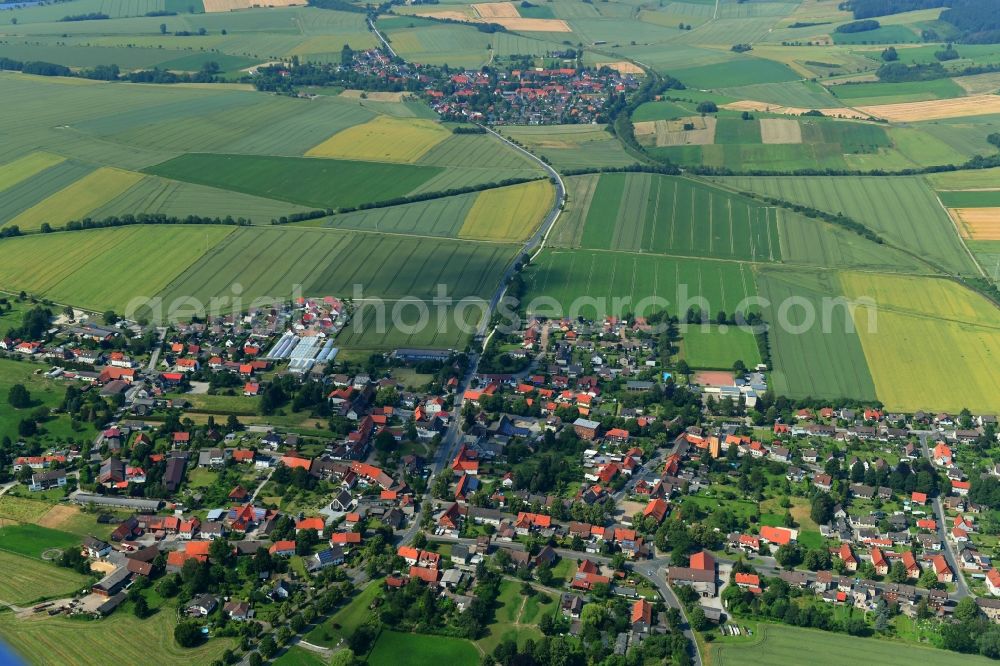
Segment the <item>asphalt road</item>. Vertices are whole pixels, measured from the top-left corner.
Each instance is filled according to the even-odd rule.
[[[948,538],[946,518],[940,496],[933,498],[932,502],[937,522],[937,529],[939,537],[946,547],[942,552],[953,572],[956,585],[957,597],[959,599],[969,596],[975,597],[966,582],[959,564],[958,553],[952,541]],[[928,443],[928,438],[937,436],[932,432],[922,432],[918,434],[922,451],[925,457],[933,463]]]

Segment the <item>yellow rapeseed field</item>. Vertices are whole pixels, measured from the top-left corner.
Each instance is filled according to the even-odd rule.
[[[869,319],[870,307],[856,307],[853,316],[879,399],[890,409],[910,412],[922,409],[958,411],[965,407],[975,412],[993,413],[1000,410],[1000,375],[994,371],[1000,359],[1000,312],[982,296],[949,280],[930,277],[845,273],[840,276],[844,293],[849,299],[872,298],[877,304],[874,322]]]
[[[548,180],[539,180],[522,184],[483,191],[478,195],[459,232],[459,237],[501,241],[523,240],[529,236],[541,222],[552,205],[554,196],[554,188]]]
[[[306,156],[345,159],[407,163],[415,162],[432,148],[449,137],[451,132],[436,122],[424,119],[413,119],[378,116],[368,122],[342,130],[306,152]]]

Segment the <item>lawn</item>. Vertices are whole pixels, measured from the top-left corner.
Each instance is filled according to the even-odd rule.
[[[412,163],[418,160],[435,146],[451,136],[451,132],[436,122],[424,119],[396,118],[389,116],[378,116],[368,122],[342,130],[306,152],[306,156],[384,162]]]
[[[92,211],[121,194],[141,181],[143,176],[137,173],[109,167],[101,167],[13,218],[7,225],[17,226],[23,231],[38,230],[45,222],[56,228],[70,221],[83,219]]]
[[[30,655],[33,664],[60,666],[67,664],[102,666],[107,663],[109,654],[114,654],[117,661],[132,664],[147,663],[154,654],[156,664],[186,666],[193,663],[209,663],[221,657],[223,651],[234,646],[236,642],[233,638],[216,638],[197,648],[181,648],[174,640],[175,612],[174,608],[164,608],[149,618],[140,621],[129,612],[118,612],[107,618],[90,622],[61,617],[50,617],[44,614],[20,621],[11,613],[0,613],[0,636],[14,650],[24,655]]]
[[[318,625],[305,636],[305,640],[313,644],[325,647],[334,647],[343,639],[348,638],[356,629],[367,621],[372,614],[370,607],[372,603],[379,594],[383,584],[381,580],[377,580],[370,583],[345,606],[338,611],[330,618]]]
[[[683,346],[683,357],[690,367],[702,369],[731,369],[737,360],[743,361],[747,368],[752,368],[761,361],[755,335],[751,331],[741,328],[729,326],[716,326],[706,327],[695,325],[682,326]]]
[[[70,569],[59,567],[52,563],[35,560],[6,552],[0,550],[0,567],[5,573],[0,579],[0,600],[20,605],[26,605],[41,599],[49,599],[69,595],[81,589],[90,580],[85,576],[81,575]]]
[[[960,410],[966,407],[974,412],[991,413],[1000,409],[1000,377],[993,370],[1000,359],[1000,311],[979,294],[948,280],[927,277],[845,273],[840,276],[844,292],[851,299],[870,298],[876,307],[860,307],[855,310],[854,317],[868,364],[872,371],[877,395],[888,409],[912,412],[922,408]],[[876,325],[870,326],[872,312],[877,313]]]
[[[293,645],[279,657],[270,662],[276,666],[322,666],[329,663],[317,654],[297,645]]]
[[[556,192],[549,180],[539,180],[527,183],[482,191],[476,198],[458,234],[462,238],[479,239],[497,241],[517,241],[526,239],[541,223],[552,207]]]
[[[183,155],[149,168],[147,172],[165,177],[320,208],[352,207],[363,203],[390,200],[407,194],[444,170],[439,167],[326,159],[250,155],[234,155],[199,153]]]
[[[808,649],[810,663],[816,666],[838,666],[846,662],[883,664],[887,666],[909,666],[914,663],[931,663],[941,666],[960,666],[970,664],[992,664],[987,658],[874,639],[853,637],[843,634],[761,623],[757,635],[750,639],[725,637],[717,640],[710,648],[713,666],[772,666],[777,663],[801,663],[804,648]]]
[[[440,666],[445,663],[454,666],[473,666],[480,662],[480,654],[471,642],[466,640],[442,636],[434,636],[418,634],[411,634],[382,630],[366,662],[373,665],[390,664],[407,664],[407,666]]]
[[[775,261],[781,258],[777,235],[776,212],[757,202],[705,183],[688,179],[647,174],[615,174],[602,174],[591,200],[581,241],[582,246],[587,248],[759,261]]]

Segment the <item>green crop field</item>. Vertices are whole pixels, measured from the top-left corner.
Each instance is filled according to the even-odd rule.
[[[134,226],[33,236],[8,240],[0,244],[0,289],[41,294],[56,301],[99,311],[123,308],[133,297],[153,297],[173,279],[236,228],[227,226]],[[142,261],[120,261],[121,257],[143,257]]]
[[[86,666],[99,666],[106,663],[108,653],[114,653],[123,663],[142,663],[155,654],[156,664],[184,666],[193,663],[209,663],[219,658],[226,649],[235,646],[236,640],[231,638],[215,638],[201,646],[193,648],[182,648],[174,641],[173,630],[177,622],[174,608],[166,608],[141,621],[128,612],[119,612],[107,618],[87,623],[61,616],[51,617],[44,614],[27,619],[19,619],[12,613],[0,613],[0,637],[19,654],[29,655],[33,664],[59,666],[70,663]]]
[[[414,666],[438,666],[443,663],[453,664],[457,666],[473,666],[479,663],[479,653],[469,641],[450,637],[400,633],[383,629],[368,657],[367,664],[381,664],[405,662]]]
[[[836,275],[809,270],[797,271],[762,269],[757,273],[757,287],[761,298],[765,300],[762,313],[769,326],[768,334],[772,359],[771,385],[778,394],[798,398],[808,397],[833,399],[849,396],[857,399],[872,400],[876,398],[875,388],[854,323],[845,307],[828,300],[824,310],[824,299],[834,299],[843,296]]]
[[[699,181],[648,174],[615,174],[603,174],[592,197],[580,245],[586,248],[652,252],[656,253],[765,261],[780,260],[775,210]]]
[[[938,195],[944,205],[949,208],[1000,207],[1000,189],[995,190],[965,191],[939,191]]]
[[[79,590],[88,582],[88,578],[70,569],[58,567],[54,564],[24,557],[6,552],[0,551],[0,564],[5,574],[0,580],[0,600],[20,605],[26,605],[39,599],[70,595]]]
[[[683,345],[682,352],[684,360],[693,368],[704,369],[731,369],[737,360],[743,361],[747,367],[752,368],[761,361],[755,336],[751,331],[737,327],[685,325],[682,329]]]
[[[442,169],[433,167],[324,159],[238,155],[186,154],[150,168],[147,172],[169,178],[311,206],[334,208],[359,205],[366,202],[386,200],[405,195],[439,173]]]
[[[874,30],[852,33],[845,33],[833,32],[834,44],[886,44],[919,43],[920,39],[918,34],[912,30],[902,25],[886,25]]]
[[[63,157],[49,153],[41,152],[35,152],[6,164],[0,165],[0,191],[4,191],[21,182],[43,171],[64,161]]]
[[[929,81],[892,83],[875,82],[871,83],[854,83],[829,87],[830,92],[849,106],[888,104],[951,98],[965,96],[965,91],[950,79],[937,79]]]
[[[800,79],[798,75],[785,65],[774,61],[751,57],[746,57],[715,64],[670,70],[670,74],[690,87],[701,89],[718,89],[751,84],[790,81]]]
[[[502,134],[522,144],[537,155],[544,156],[559,170],[600,167],[619,167],[635,164],[637,160],[626,152],[619,141],[601,127],[582,125],[562,125],[558,126],[510,126],[501,128]]]
[[[933,187],[939,190],[986,189],[995,189],[1000,187],[1000,166],[990,169],[957,171],[929,174],[925,177]]]
[[[13,226],[17,226],[23,231],[38,230],[45,222],[56,228],[72,220],[79,220],[85,217],[92,211],[128,190],[142,179],[142,174],[106,167],[102,167],[54,194],[13,218],[9,223]]]
[[[671,313],[682,312],[693,306],[714,314],[721,310],[732,313],[740,309],[751,309],[745,299],[756,295],[756,287],[750,266],[742,263],[668,258],[645,254],[583,250],[547,250],[538,257],[527,271],[528,295],[524,298],[532,312],[543,314],[553,303],[538,301],[532,304],[533,299],[543,296],[553,300],[564,315],[598,318],[637,310],[641,304],[648,314],[666,307]]]
[[[402,205],[372,209],[337,215],[301,224],[309,226],[323,226],[332,228],[394,233],[406,233],[435,236],[456,237],[476,199],[480,194],[472,193]]]
[[[745,177],[720,179],[726,184],[740,190],[749,190],[818,208],[833,213],[843,213],[866,225],[897,246],[931,262],[946,271],[972,275],[976,270],[962,244],[949,217],[923,179],[904,177],[852,177]]]
[[[845,662],[876,663],[892,666],[909,666],[914,663],[931,663],[942,666],[986,665],[992,663],[988,658],[971,655],[967,655],[893,641],[854,637],[836,633],[780,625],[760,624],[753,639],[724,638],[711,645],[712,663],[718,666],[770,666],[777,663],[793,663],[800,660],[804,648],[808,649],[810,662],[818,666],[836,666]]]
[[[932,407],[957,411],[966,408],[979,412],[992,412],[1000,408],[1000,379],[994,371],[1000,352],[1000,312],[982,296],[951,281],[936,278],[846,273],[841,276],[844,294],[852,299],[869,298],[873,305],[856,309],[854,314],[865,355],[875,381],[877,395],[889,409],[912,411]],[[877,316],[876,326],[865,325]]]
[[[323,229],[254,227],[238,229],[192,265],[165,288],[162,294],[166,302],[193,296],[206,303],[210,297],[230,295],[233,284],[241,285],[244,302],[260,297],[289,299],[297,286],[304,295],[322,296],[326,295],[351,296],[356,284],[365,296],[395,299],[406,297],[430,298],[436,294],[437,284],[445,285],[452,297],[486,296],[492,292],[496,278],[513,255],[515,249],[510,245],[364,233]],[[280,268],[284,270],[259,271],[261,265]]]

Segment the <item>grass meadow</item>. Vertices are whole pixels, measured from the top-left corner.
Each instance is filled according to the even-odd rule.
[[[443,663],[459,666],[473,666],[480,663],[480,654],[471,642],[463,639],[417,634],[410,634],[384,630],[380,634],[366,661],[371,664],[405,663],[414,666],[439,666]]]
[[[761,361],[755,336],[749,331],[734,327],[686,325],[682,327],[683,346],[682,351],[683,357],[690,367],[700,369],[731,369],[737,360],[743,361],[747,367],[752,368]]]
[[[61,568],[50,562],[44,562],[0,551],[0,565],[5,573],[0,579],[0,600],[19,605],[26,605],[41,599],[48,599],[71,594],[81,589],[90,580],[85,576],[77,573],[71,569]]]
[[[887,666],[906,666],[920,662],[937,664],[941,666],[958,666],[993,663],[987,658],[883,640],[852,637],[847,635],[780,625],[759,624],[754,638],[722,637],[710,646],[712,662],[715,666],[770,666],[776,663],[794,663],[801,660],[804,646],[808,646],[809,662],[818,666],[835,666],[846,661],[883,664]]]

